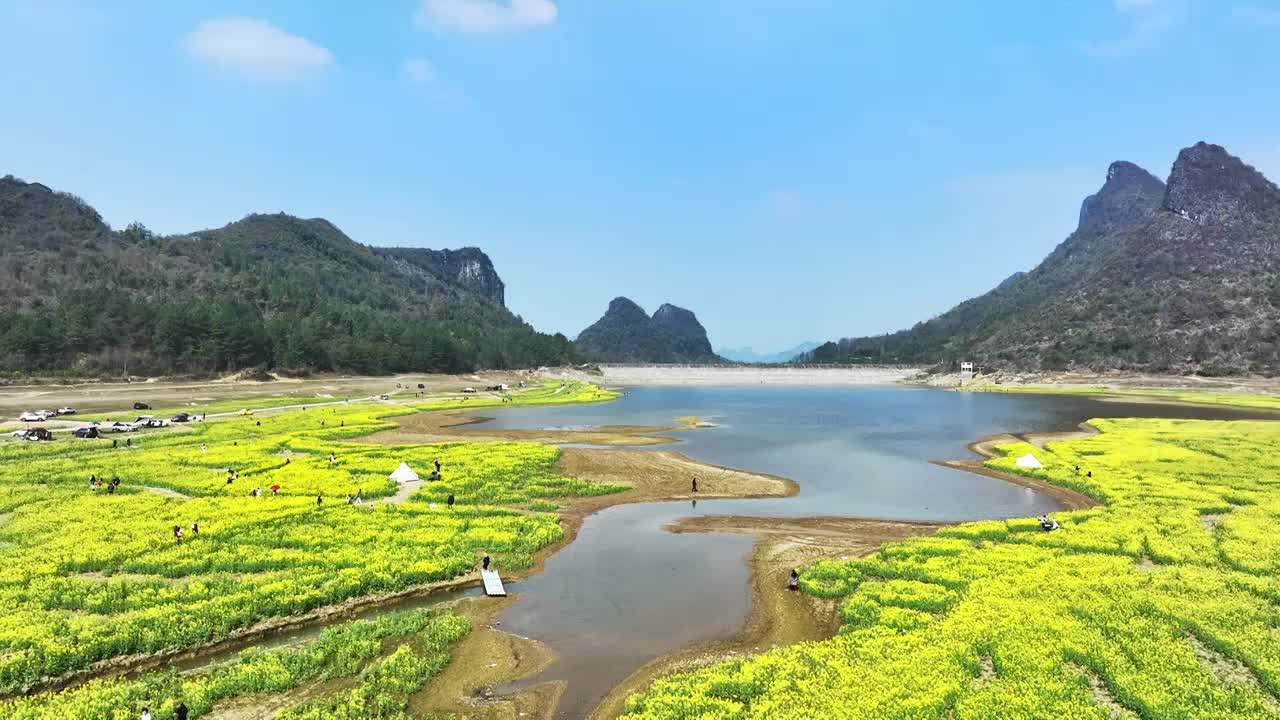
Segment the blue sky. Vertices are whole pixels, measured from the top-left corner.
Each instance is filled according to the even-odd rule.
[[[1111,160],[1129,159],[1164,177],[1179,148],[1203,139],[1223,144],[1274,178],[1280,177],[1280,0],[1045,0],[1037,2],[798,0],[386,0],[382,2],[71,2],[67,0],[0,0],[0,171],[80,194],[118,228],[136,219],[166,234],[222,225],[255,211],[327,217],[360,243],[436,247],[479,246],[488,252],[508,285],[508,305],[540,329],[574,335],[598,316],[613,296],[626,294],[650,311],[667,301],[695,310],[716,344],[776,351],[803,340],[892,331],[940,312],[1035,264],[1073,228],[1081,199],[1100,185]]]

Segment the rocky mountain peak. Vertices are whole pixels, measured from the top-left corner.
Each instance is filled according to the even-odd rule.
[[[1181,150],[1173,166],[1163,201],[1163,208],[1197,224],[1231,226],[1259,220],[1263,214],[1280,210],[1280,190],[1255,169],[1229,153],[1222,146],[1202,142]]]
[[[691,338],[706,338],[706,331],[692,311],[670,304],[663,303],[653,315],[653,322],[667,331],[679,336]]]
[[[625,297],[617,297],[610,303],[607,311],[598,321],[582,331],[577,338],[576,345],[584,357],[603,362],[716,362],[720,360],[712,350],[705,330],[691,311],[669,304],[663,304],[651,317],[637,304]]]
[[[1150,218],[1160,206],[1165,192],[1165,184],[1140,166],[1128,161],[1116,161],[1109,166],[1105,183],[1099,191],[1085,199],[1081,207],[1078,231],[1110,232],[1135,227]]]
[[[618,296],[611,301],[604,316],[610,320],[638,324],[646,324],[649,320],[649,316],[638,304],[626,297]]]

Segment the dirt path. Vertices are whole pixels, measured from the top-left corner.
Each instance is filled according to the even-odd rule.
[[[191,496],[166,488],[151,486],[138,486],[144,491],[180,500],[190,500]]]

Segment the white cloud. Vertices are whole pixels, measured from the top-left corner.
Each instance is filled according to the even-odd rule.
[[[421,29],[439,31],[454,31],[466,33],[492,33],[542,27],[554,24],[558,16],[558,8],[553,0],[421,0],[415,16],[415,23]]]
[[[1249,2],[1236,5],[1233,10],[1236,17],[1259,29],[1274,30],[1280,29],[1280,7],[1263,6],[1256,3]]]
[[[402,64],[402,74],[407,81],[416,86],[423,87],[434,86],[438,79],[438,71],[435,65],[426,59],[418,58],[409,58]]]
[[[303,37],[289,33],[262,19],[243,17],[225,17],[204,21],[184,39],[184,46],[194,57],[221,69],[237,73],[254,80],[267,81],[285,81],[295,79],[307,73],[322,70],[334,64],[334,58],[330,51]]]
[[[1109,40],[1087,42],[1081,47],[1085,53],[1096,57],[1115,58],[1138,55],[1154,47],[1165,34],[1174,29],[1182,22],[1183,11],[1178,0],[1114,0],[1114,7],[1128,21],[1128,30],[1122,34]]]

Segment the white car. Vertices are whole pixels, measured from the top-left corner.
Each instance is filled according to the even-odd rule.
[[[45,415],[38,412],[23,412],[19,417],[19,421],[24,422],[42,422],[46,419]]]
[[[464,387],[461,392],[467,394],[473,394],[477,392],[476,388],[470,387]]]
[[[60,415],[73,415],[77,413],[76,409],[73,407],[67,406],[58,409],[57,412]]]

